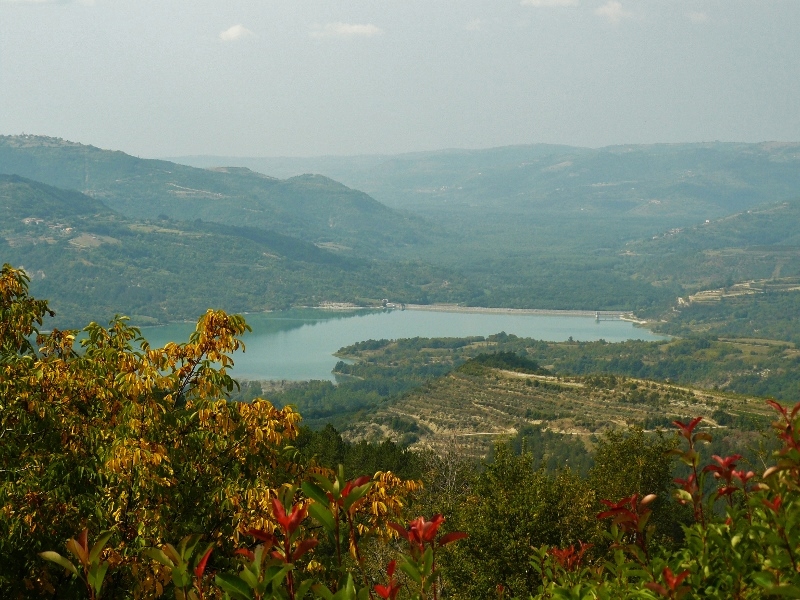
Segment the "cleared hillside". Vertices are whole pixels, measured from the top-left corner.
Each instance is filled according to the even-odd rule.
[[[720,427],[737,420],[749,419],[753,424],[767,425],[771,413],[762,400],[627,377],[602,376],[582,377],[559,377],[531,374],[467,363],[455,371],[378,408],[361,422],[353,424],[346,432],[351,439],[402,438],[412,432],[418,447],[448,445],[454,437],[461,447],[476,455],[486,455],[496,441],[513,438],[527,426],[536,425],[555,433],[572,435],[590,445],[595,437],[608,431],[638,425],[651,429],[669,427],[672,420],[683,420],[702,415],[710,426]]]

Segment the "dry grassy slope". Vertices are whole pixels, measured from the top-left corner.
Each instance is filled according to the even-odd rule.
[[[455,437],[459,439],[459,445],[475,455],[484,455],[496,439],[516,434],[518,427],[527,424],[542,424],[552,431],[580,436],[588,444],[592,435],[654,419],[684,420],[701,415],[711,427],[719,427],[712,417],[714,411],[724,408],[728,413],[772,416],[762,400],[630,378],[552,377],[525,374],[473,365],[469,371],[459,370],[434,381],[390,404],[384,405],[365,420],[352,426],[346,434],[352,439],[398,438],[409,429],[420,438],[414,446],[440,446]]]

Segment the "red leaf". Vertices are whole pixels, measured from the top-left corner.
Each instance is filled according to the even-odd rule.
[[[767,501],[766,499],[762,499],[762,503],[768,508],[774,512],[778,511],[782,503],[782,499],[780,495],[777,495],[772,502]]]
[[[307,512],[306,508],[299,505],[294,505],[287,525],[287,530],[289,535],[293,534],[299,526],[301,522],[305,519]]]
[[[673,423],[676,427],[680,429],[680,434],[689,439],[693,431],[697,425],[702,419],[702,417],[697,417],[686,424],[679,421],[673,421]]]
[[[318,540],[314,539],[307,539],[298,544],[292,555],[292,560],[295,561],[318,544]]]
[[[629,507],[633,508],[636,504],[636,501],[638,497],[638,494],[633,494],[632,496],[623,498],[615,503],[611,501],[604,499],[600,501],[613,510],[617,510],[621,509],[625,507]]]
[[[388,522],[388,526],[395,530],[402,538],[411,541],[411,538],[408,530],[404,527],[394,522]]]
[[[386,586],[382,585],[375,585],[374,588],[379,597],[389,600],[395,600],[400,589],[400,584],[394,580],[394,574],[396,567],[396,560],[392,560],[387,566],[387,573],[389,581],[389,585]]]
[[[652,590],[656,592],[665,597],[669,597],[669,593],[666,588],[659,584],[654,582],[648,582],[646,585],[647,588]]]
[[[194,571],[195,576],[199,579],[203,576],[206,566],[208,560],[214,548],[213,546],[210,546],[204,555],[198,563]]]
[[[668,567],[664,567],[662,575],[670,590],[674,592],[677,586],[681,584],[689,575],[691,571],[686,570],[676,576],[672,572]]]
[[[768,404],[781,414],[788,419],[787,411],[786,408],[774,400],[769,399],[765,401]]]
[[[272,546],[274,542],[274,536],[266,531],[254,529],[251,529],[246,532],[246,534],[251,536],[269,546]]]
[[[432,542],[435,538],[438,529],[445,519],[441,514],[435,514],[429,522],[424,517],[420,517],[410,522],[410,530],[413,536],[421,543]]]
[[[273,514],[275,518],[281,525],[285,530],[288,522],[284,506],[277,498],[272,498],[271,501],[273,509]]]
[[[793,408],[791,412],[791,418],[793,421],[796,415],[800,410],[800,403],[799,401]]]
[[[400,588],[400,584],[392,584],[388,586],[380,585],[375,585],[374,588],[378,596],[386,600],[395,600],[399,592]]]
[[[277,498],[272,498],[273,514],[275,518],[288,536],[292,535],[306,516],[306,509],[298,504],[293,505],[291,512],[288,517],[281,502]]]
[[[245,556],[248,560],[252,561],[251,562],[255,560],[255,556],[253,552],[248,549],[244,548],[240,548],[235,551],[235,554]]]
[[[355,488],[364,485],[372,480],[371,476],[365,475],[349,481],[348,481],[345,486],[340,495],[343,498],[347,497],[351,492]]]
[[[286,563],[289,563],[288,558],[284,556],[283,552],[279,550],[274,550],[269,554],[275,559],[280,560]]]

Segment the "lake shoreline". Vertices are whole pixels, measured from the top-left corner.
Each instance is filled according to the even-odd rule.
[[[248,351],[234,356],[236,366],[231,375],[243,380],[336,380],[331,372],[338,361],[337,351],[360,342],[387,339],[488,337],[502,332],[519,337],[553,342],[566,341],[624,341],[628,339],[657,340],[664,338],[620,319],[619,312],[571,311],[469,307],[440,305],[416,305],[386,309],[358,310],[322,310],[318,308],[288,312],[252,313],[246,317],[253,330],[243,338]],[[168,342],[188,339],[194,327],[190,322],[159,328],[150,328],[142,332],[154,348]]]
[[[612,320],[616,319],[632,323],[637,326],[651,330],[649,321],[637,318],[633,311],[596,310],[597,311],[573,309],[525,309],[494,307],[476,307],[442,303],[426,305],[418,304],[391,304],[387,306],[359,306],[348,303],[327,303],[314,307],[301,307],[333,311],[378,310],[409,310],[435,312],[486,314],[500,314],[524,316],[552,316],[590,318],[599,318],[603,320]]]
[[[600,310],[596,311],[571,309],[528,309],[462,306],[455,304],[436,304],[428,305],[406,304],[404,310],[415,310],[441,312],[490,314],[529,315],[556,316],[595,317],[617,317],[623,320],[628,320],[636,322],[631,311],[614,311]]]
[[[328,312],[381,311],[415,311],[486,314],[502,314],[520,316],[558,316],[567,317],[594,318],[598,317],[613,318],[643,326],[647,325],[649,321],[638,319],[632,311],[561,309],[529,309],[494,307],[465,306],[457,304],[438,303],[434,304],[397,304],[391,303],[387,306],[357,305],[350,303],[343,303],[326,302],[315,306],[299,305],[287,310],[320,310]],[[197,323],[189,319],[137,326],[141,329],[156,328],[174,324],[189,323]],[[286,312],[282,310],[266,310],[262,311],[245,311],[238,313],[244,316],[255,315],[263,315]]]

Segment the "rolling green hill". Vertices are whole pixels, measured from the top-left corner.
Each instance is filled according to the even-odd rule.
[[[368,193],[389,206],[411,209],[429,218],[455,220],[461,227],[482,230],[494,226],[516,233],[531,229],[549,243],[553,241],[588,247],[602,247],[598,240],[630,239],[726,215],[764,203],[796,197],[800,186],[800,144],[764,143],[760,144],[700,143],[684,144],[630,145],[591,149],[549,145],[516,146],[481,150],[451,150],[385,156],[327,157],[300,159],[237,158],[229,157],[183,157],[175,160],[197,165],[241,165],[265,173],[286,175],[303,172],[320,172]],[[609,236],[591,224],[599,220],[612,226]],[[515,234],[508,242],[516,245],[524,241]],[[550,237],[542,223],[556,231]],[[576,227],[585,235],[575,236]]]
[[[671,229],[649,239],[626,244],[625,254],[635,270],[645,272],[652,281],[674,280],[680,283],[691,293],[707,288],[756,279],[800,276],[800,197],[781,202],[762,205],[718,219],[711,220],[692,227]]]
[[[275,231],[342,252],[366,255],[387,254],[424,241],[425,226],[421,220],[388,208],[366,195],[320,175],[301,175],[284,181],[239,168],[197,169],[164,161],[139,159],[121,152],[114,152],[58,139],[36,136],[0,136],[0,173],[15,174],[63,188],[81,191],[129,218],[154,219],[160,216],[184,220],[199,219],[233,225],[246,225]]]
[[[73,191],[62,190],[17,176],[0,176],[0,254],[2,261],[26,268],[31,277],[32,294],[49,300],[58,314],[56,326],[78,326],[92,320],[102,321],[117,313],[128,314],[139,324],[195,318],[211,306],[233,312],[256,311],[331,301],[378,305],[383,297],[408,302],[452,299],[464,293],[463,281],[443,269],[410,262],[381,262],[336,254],[310,243],[272,231],[200,221],[178,221],[169,219],[135,220],[121,216],[97,200]]]
[[[761,206],[692,227],[675,229],[649,239],[628,244],[621,255],[627,263],[625,267],[629,273],[659,286],[682,289],[681,298],[672,300],[672,309],[661,315],[656,327],[659,331],[679,335],[700,331],[719,336],[776,339],[800,343],[800,198]]]

